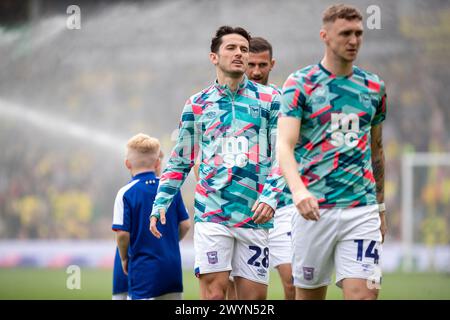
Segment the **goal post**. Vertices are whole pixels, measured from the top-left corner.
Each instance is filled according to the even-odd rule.
[[[402,221],[401,226],[403,250],[403,271],[408,272],[414,271],[413,255],[414,237],[414,168],[419,167],[446,166],[450,166],[450,153],[407,153],[402,156],[402,194],[401,192]]]

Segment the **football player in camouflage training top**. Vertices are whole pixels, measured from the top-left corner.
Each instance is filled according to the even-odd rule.
[[[180,123],[178,139],[161,178],[150,221],[150,229],[155,236],[160,237],[164,233],[165,211],[194,165],[199,154],[201,160],[195,195],[194,239],[195,255],[195,272],[200,280],[201,299],[224,299],[229,275],[234,276],[238,299],[265,299],[267,294],[269,258],[268,239],[268,229],[273,226],[273,214],[276,207],[276,195],[278,191],[268,177],[271,170],[273,149],[271,145],[275,134],[280,105],[280,96],[276,90],[248,80],[245,72],[248,64],[250,35],[244,29],[224,26],[218,29],[211,43],[210,61],[215,65],[217,79],[212,85],[189,98],[185,104]]]
[[[345,5],[334,5],[325,10],[320,35],[327,48],[321,62],[297,71],[290,75],[283,86],[281,116],[278,123],[279,134],[277,143],[281,168],[291,191],[294,203],[300,214],[294,215],[292,232],[293,242],[293,273],[297,299],[324,299],[333,268],[336,267],[336,284],[343,288],[344,299],[376,299],[381,278],[379,263],[381,247],[386,230],[384,200],[384,156],[382,144],[382,123],[386,115],[386,98],[384,82],[376,75],[353,65],[361,44],[363,31],[362,16],[356,8]]]

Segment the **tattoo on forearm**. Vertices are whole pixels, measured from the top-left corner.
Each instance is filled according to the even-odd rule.
[[[384,202],[384,180],[385,162],[382,141],[381,137],[377,137],[375,143],[375,147],[373,151],[374,153],[372,156],[372,162],[373,172],[374,178],[376,182],[376,187],[377,201],[380,203]]]
[[[384,159],[380,159],[373,162],[373,166],[374,176],[376,183],[376,187],[377,199],[379,203],[384,202]]]

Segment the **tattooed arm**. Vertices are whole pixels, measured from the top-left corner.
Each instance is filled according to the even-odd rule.
[[[379,124],[372,127],[371,132],[371,139],[372,165],[374,178],[376,182],[376,195],[378,203],[384,203],[384,192],[385,170],[385,162],[382,139],[382,126],[383,125]],[[382,235],[382,242],[384,242],[384,237],[387,231],[387,226],[385,216],[385,211],[380,212],[381,227],[380,228]]]

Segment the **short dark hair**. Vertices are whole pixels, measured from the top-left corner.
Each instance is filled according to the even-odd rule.
[[[221,26],[216,32],[214,37],[212,38],[211,45],[210,50],[211,48],[211,52],[217,53],[220,46],[222,42],[222,37],[229,34],[238,34],[242,36],[248,41],[250,42],[251,37],[249,33],[244,29],[241,27],[235,27],[235,28],[228,26]]]
[[[323,12],[322,22],[325,24],[329,22],[334,22],[338,19],[345,19],[350,21],[355,20],[363,20],[361,12],[355,7],[350,5],[342,4],[337,4],[329,7]]]
[[[272,45],[265,39],[261,37],[254,37],[250,39],[250,44],[249,51],[252,53],[259,53],[267,51],[269,51],[270,57],[271,60],[272,58],[273,52]]]

